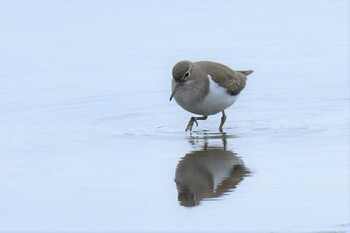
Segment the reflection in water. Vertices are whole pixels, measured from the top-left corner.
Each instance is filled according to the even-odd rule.
[[[226,150],[226,134],[221,134],[221,138],[223,142],[223,147],[212,147],[208,146],[208,140],[211,138],[206,135],[200,139],[204,139],[203,147],[199,150],[192,151],[184,156],[179,163],[176,169],[175,180],[178,192],[178,199],[181,205],[188,207],[198,206],[204,198],[216,198],[231,190],[235,189],[240,182],[251,173],[249,171],[245,166],[242,160],[231,150]],[[198,141],[198,138],[191,137],[189,140],[192,145],[194,141]]]

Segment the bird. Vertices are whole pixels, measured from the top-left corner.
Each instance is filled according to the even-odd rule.
[[[223,126],[226,120],[225,110],[233,104],[237,99],[239,95],[246,85],[247,76],[254,72],[251,70],[245,70],[235,71],[227,66],[220,63],[209,61],[201,61],[193,62],[186,60],[182,60],[175,64],[172,70],[171,94],[170,101],[174,98],[178,105],[187,111],[200,116],[192,116],[189,121],[185,131],[192,131],[193,125],[195,122],[198,127],[198,120],[206,120],[209,115],[214,115],[220,112],[222,113],[221,121],[219,127],[219,131],[223,133]]]
[[[217,198],[224,194],[237,188],[238,184],[251,174],[250,170],[245,165],[241,158],[237,157],[233,151],[229,150],[223,150],[220,148],[208,148],[204,150],[192,151],[184,156],[177,165],[175,176],[175,181],[178,192],[178,199],[181,205],[188,207],[198,206],[202,200],[206,199]]]

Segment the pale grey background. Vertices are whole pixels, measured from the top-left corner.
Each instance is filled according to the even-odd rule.
[[[349,4],[348,0],[281,1],[5,1],[1,0],[0,8],[0,230],[105,230],[128,231],[140,230],[161,231],[199,230],[214,231],[325,231],[349,229]],[[201,150],[204,144],[203,129],[210,135],[216,134],[220,116],[214,116],[199,125],[192,134],[183,131],[191,115],[169,100],[172,66],[180,59],[219,61],[235,69],[254,69],[246,88],[234,106],[227,111],[226,132],[228,136],[228,149],[234,151],[252,172],[234,191],[211,201],[204,200],[198,207],[188,208],[179,205],[174,179],[176,166],[182,157],[191,151]],[[209,145],[221,146],[221,139],[208,138]]]

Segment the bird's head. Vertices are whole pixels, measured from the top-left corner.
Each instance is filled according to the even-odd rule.
[[[173,67],[172,74],[174,81],[175,79],[176,84],[174,88],[170,97],[170,101],[171,101],[176,92],[187,80],[191,78],[191,76],[193,64],[192,62],[184,60],[179,62]]]

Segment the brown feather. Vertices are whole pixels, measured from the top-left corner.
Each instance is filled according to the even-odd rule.
[[[214,62],[206,61],[200,61],[195,63],[196,64],[200,66],[202,70],[203,70],[209,75],[210,75],[215,82],[222,87],[226,88],[228,92],[232,95],[238,95],[244,88],[246,84],[246,76],[252,73],[253,72],[252,70],[240,71],[235,71],[228,67],[222,64]]]

